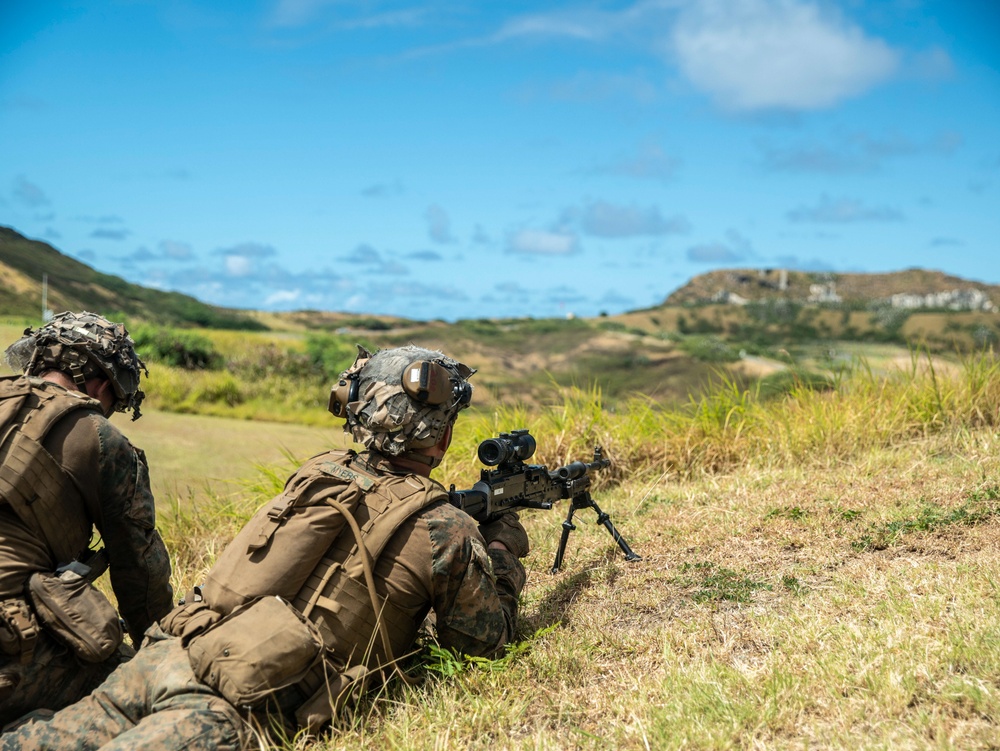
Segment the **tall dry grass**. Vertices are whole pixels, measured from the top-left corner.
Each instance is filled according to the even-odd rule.
[[[614,460],[594,493],[644,560],[628,565],[602,528],[580,516],[562,573],[548,573],[559,532],[559,514],[523,513],[532,543],[518,641],[500,661],[471,660],[429,649],[418,687],[393,684],[345,716],[328,736],[290,739],[284,747],[306,749],[993,749],[1000,737],[1000,364],[992,354],[982,353],[945,370],[916,355],[895,373],[877,374],[860,362],[825,392],[797,386],[781,399],[763,399],[724,380],[682,410],[667,410],[639,397],[617,411],[605,411],[599,391],[566,390],[560,401],[538,412],[510,406],[463,416],[439,479],[466,487],[477,476],[476,445],[501,431],[528,426],[539,441],[535,461],[553,466],[585,457],[600,443]],[[278,489],[295,462],[290,456],[287,466],[263,470],[258,482],[235,497],[180,501],[160,521],[185,586],[193,584],[252,510]]]
[[[840,373],[831,390],[817,390],[805,383],[794,386],[782,399],[763,399],[722,375],[711,389],[684,409],[669,410],[648,399],[636,397],[614,411],[605,410],[599,390],[563,389],[561,402],[530,415],[524,408],[503,407],[462,420],[442,474],[451,476],[474,475],[477,442],[505,430],[528,427],[539,443],[534,461],[552,466],[587,457],[600,444],[612,459],[612,467],[601,475],[603,483],[655,476],[688,478],[701,474],[806,462],[816,466],[830,466],[877,448],[951,429],[1000,426],[1000,361],[991,351],[969,355],[957,365],[944,367],[914,351],[908,364],[884,375],[876,373],[859,360],[850,371]]]

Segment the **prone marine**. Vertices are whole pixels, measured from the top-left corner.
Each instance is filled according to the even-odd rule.
[[[438,642],[445,647],[476,656],[495,656],[514,636],[525,571],[519,559],[528,554],[528,540],[515,512],[482,526],[450,503],[447,491],[429,476],[448,450],[457,416],[471,402],[473,369],[436,351],[409,346],[370,353],[362,349],[331,391],[330,412],[346,420],[345,429],[365,450],[332,450],[310,459],[288,479],[283,492],[262,507],[221,554],[201,587],[194,588],[180,605],[147,631],[145,647],[89,696],[57,713],[34,712],[0,739],[0,749],[88,750],[101,748],[244,749],[272,729],[318,731],[361,692],[399,672],[399,660],[411,652],[426,616],[433,612]]]

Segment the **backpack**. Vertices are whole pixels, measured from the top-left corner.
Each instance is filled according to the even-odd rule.
[[[176,611],[160,622],[166,631],[184,638],[195,674],[237,706],[260,707],[284,688],[294,685],[301,702],[295,717],[300,725],[314,729],[329,719],[350,689],[361,683],[370,669],[391,668],[403,634],[408,636],[407,617],[374,591],[373,567],[393,534],[413,515],[448,496],[445,489],[429,479],[412,475],[373,474],[353,465],[357,453],[341,449],[313,457],[286,482],[283,492],[259,509],[218,558],[200,589],[202,600]],[[286,643],[286,657],[275,653],[274,644]]]

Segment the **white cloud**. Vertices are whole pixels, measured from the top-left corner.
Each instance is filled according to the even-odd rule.
[[[252,259],[248,257],[239,255],[226,255],[224,261],[224,265],[227,275],[238,277],[243,277],[251,275],[254,270],[254,264]]]
[[[264,299],[264,303],[265,307],[276,305],[282,305],[296,302],[301,296],[301,290],[296,289],[292,290],[276,290]]]
[[[215,254],[224,256],[224,268],[227,275],[234,277],[248,277],[254,275],[257,269],[257,260],[276,255],[277,251],[271,246],[253,242],[246,242],[229,248],[216,250]]]
[[[703,0],[688,5],[680,14],[671,34],[670,49],[684,75],[698,88],[709,93],[724,108],[739,111],[770,109],[811,110],[825,108],[860,94],[891,77],[899,65],[899,54],[883,41],[866,35],[862,29],[836,14],[834,10],[801,0]]]
[[[577,252],[579,248],[576,236],[568,232],[523,229],[509,233],[507,237],[507,251],[513,253],[556,256],[561,255],[569,255]]]

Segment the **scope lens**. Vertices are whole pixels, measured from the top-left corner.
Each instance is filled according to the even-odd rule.
[[[509,454],[509,449],[506,441],[502,441],[502,439],[489,439],[482,442],[478,449],[478,455],[479,459],[484,465],[491,466],[495,466],[505,461]]]

